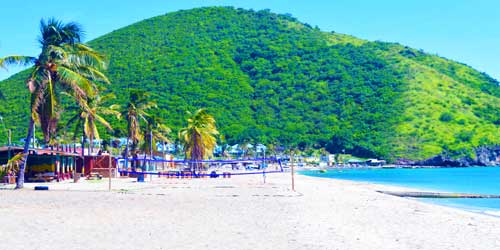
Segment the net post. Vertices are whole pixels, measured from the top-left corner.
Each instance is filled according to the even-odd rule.
[[[292,191],[296,192],[295,191],[295,187],[294,174],[294,154],[292,150],[291,155],[291,179]]]

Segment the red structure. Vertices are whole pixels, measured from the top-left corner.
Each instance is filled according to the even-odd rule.
[[[84,176],[90,176],[91,173],[97,173],[104,177],[109,177],[109,155],[99,155],[97,156],[85,156],[83,161],[84,163],[84,168],[82,169],[77,167],[77,172],[82,173],[84,173]],[[112,176],[110,177],[116,177],[116,159],[113,157],[111,157],[111,170]],[[77,166],[82,166],[81,164],[77,164]]]

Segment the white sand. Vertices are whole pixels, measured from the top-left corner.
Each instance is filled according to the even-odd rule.
[[[114,179],[112,192],[107,192],[107,180],[95,183],[58,183],[50,184],[51,191],[31,191],[32,183],[24,191],[0,190],[0,249],[121,249],[274,249],[473,249],[500,249],[500,218],[425,203],[413,200],[376,193],[375,190],[395,188],[327,179],[321,179],[296,175],[296,193],[290,190],[290,174],[268,174],[267,183],[263,185],[261,176],[240,176],[229,179],[156,180],[152,183],[135,183],[131,180]]]

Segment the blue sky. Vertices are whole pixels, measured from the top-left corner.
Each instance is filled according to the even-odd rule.
[[[20,0],[2,2],[0,20],[0,57],[12,54],[35,55],[40,51],[36,40],[38,33],[38,25],[41,18],[55,17],[65,21],[76,21],[82,24],[87,33],[86,41],[143,19],[178,10],[204,6],[232,6],[258,10],[267,9],[277,13],[289,13],[300,20],[324,30],[350,34],[363,39],[396,42],[465,63],[500,80],[500,1],[490,0],[409,0],[405,1],[389,0],[265,0],[218,0],[201,0],[197,1],[181,0],[151,0],[129,1],[102,0],[68,1],[51,1]],[[0,80],[20,70],[15,68],[7,71],[0,69]]]

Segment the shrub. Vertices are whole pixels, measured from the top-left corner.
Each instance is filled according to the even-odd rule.
[[[448,122],[452,120],[453,120],[453,116],[452,114],[448,112],[444,112],[444,114],[443,112],[439,118],[440,121],[444,122]]]

